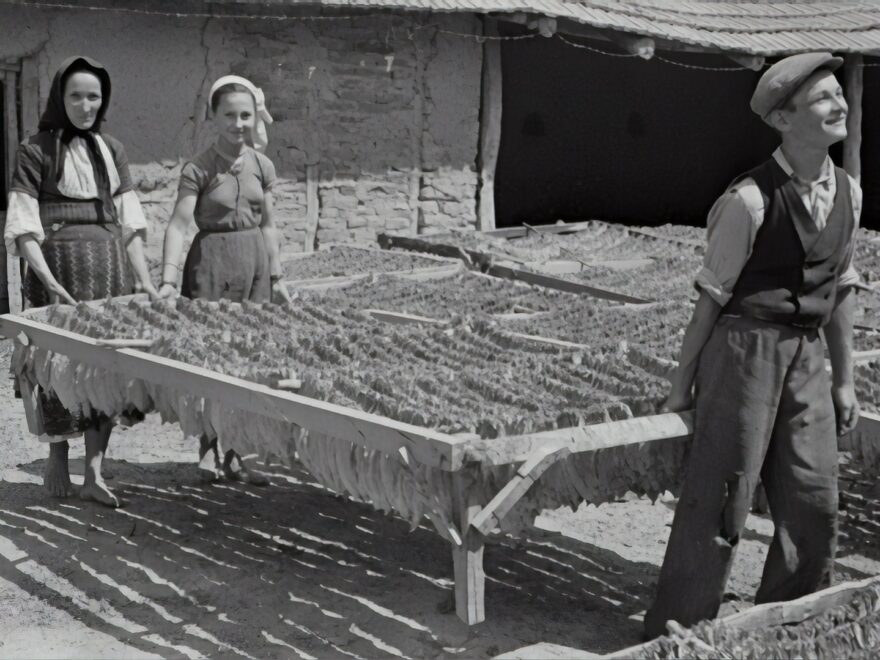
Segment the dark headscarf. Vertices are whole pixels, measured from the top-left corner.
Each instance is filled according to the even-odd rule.
[[[116,210],[112,198],[108,169],[95,136],[100,133],[100,126],[104,118],[109,102],[111,91],[110,77],[102,65],[93,59],[83,56],[75,56],[65,60],[58,69],[53,79],[46,108],[41,117],[38,127],[39,131],[51,131],[55,134],[56,155],[56,180],[60,180],[63,172],[64,151],[74,137],[80,137],[84,139],[93,169],[96,185],[105,216],[112,220],[116,220]],[[64,94],[67,81],[72,74],[86,70],[95,75],[101,83],[102,103],[96,114],[95,121],[89,129],[83,130],[76,127],[68,117],[64,105]]]

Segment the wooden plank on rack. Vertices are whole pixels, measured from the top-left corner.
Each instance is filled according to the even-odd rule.
[[[869,464],[880,467],[880,415],[866,411],[861,411],[858,424],[854,432],[838,438],[838,448],[842,451],[850,451]]]
[[[849,602],[854,594],[860,591],[880,584],[880,576],[873,576],[857,582],[848,582],[813,593],[792,601],[766,603],[730,615],[721,619],[725,625],[742,630],[755,630],[773,626],[797,624]]]
[[[178,390],[187,391],[232,407],[296,424],[307,429],[316,429],[327,435],[392,454],[405,447],[414,460],[451,472],[462,466],[463,447],[467,440],[361,411],[271,388],[170,359],[131,349],[118,350],[98,346],[93,339],[29,319],[12,315],[2,315],[0,319],[0,336],[15,337],[23,332],[32,343],[94,366],[126,374]]]
[[[654,301],[596,287],[544,274],[511,267],[492,264],[485,272],[490,275],[569,292],[587,295],[597,298],[636,304],[649,303]]]
[[[502,437],[490,440],[480,439],[469,441],[464,450],[466,462],[474,461],[487,465],[501,465],[524,462],[538,450],[547,447],[568,447],[573,454],[638,443],[689,437],[693,431],[693,411],[678,413],[667,413],[577,427],[572,427],[516,436]]]
[[[702,241],[665,235],[642,227],[628,227],[625,228],[629,233],[634,234],[641,235],[656,239],[679,244],[690,247],[704,249],[705,245]]]
[[[584,221],[572,223],[556,223],[552,225],[533,225],[533,230],[538,233],[559,234],[583,231],[596,226],[599,221]],[[511,239],[525,237],[531,231],[523,226],[516,227],[507,227],[483,232],[488,236]]]
[[[450,324],[448,320],[444,320],[405,313],[375,309],[364,309],[363,311],[378,320],[396,324],[436,325],[441,326]]]

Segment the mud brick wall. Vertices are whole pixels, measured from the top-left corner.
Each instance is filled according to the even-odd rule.
[[[0,58],[37,57],[41,102],[45,103],[52,74],[63,58],[86,53],[104,63],[113,78],[113,95],[104,130],[123,141],[132,165],[132,174],[150,224],[147,252],[151,262],[159,261],[164,230],[173,208],[181,164],[211,143],[214,131],[204,112],[210,85],[217,77],[230,73],[246,76],[263,89],[275,123],[268,127],[270,143],[266,153],[274,161],[279,178],[275,190],[276,212],[287,252],[303,250],[314,219],[314,244],[344,241],[373,242],[380,231],[434,232],[447,228],[476,225],[477,156],[482,46],[473,40],[441,33],[436,28],[476,34],[482,28],[478,17],[467,14],[370,13],[336,20],[234,20],[219,18],[183,18],[78,10],[45,10],[29,7],[0,7],[0,24],[5,26]],[[316,191],[310,218],[307,189],[309,179]],[[33,133],[35,120],[23,127]]]

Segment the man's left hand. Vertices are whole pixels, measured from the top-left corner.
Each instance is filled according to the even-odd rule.
[[[285,284],[281,281],[277,281],[272,284],[271,298],[273,303],[280,304],[293,302]]]
[[[832,387],[832,397],[836,414],[838,436],[842,436],[847,434],[854,430],[858,421],[860,408],[854,392],[853,385],[837,387]]]

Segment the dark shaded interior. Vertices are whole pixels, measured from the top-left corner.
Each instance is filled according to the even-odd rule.
[[[777,137],[749,108],[749,99],[760,74],[749,70],[728,70],[739,65],[723,56],[659,51],[652,60],[605,55],[570,45],[555,37],[502,42],[503,92],[502,136],[495,182],[497,226],[598,219],[651,226],[669,222],[703,226],[712,203],[733,178],[766,159],[778,143]],[[867,186],[864,217],[866,226],[880,228],[876,211],[880,209],[880,191],[870,186],[880,168],[880,159],[869,155],[880,153],[880,131],[872,131],[870,109],[880,99],[880,69],[865,68],[863,182]],[[571,41],[610,53],[623,53],[615,44],[567,37]],[[672,65],[663,59],[692,66],[711,67],[711,71]],[[840,146],[831,150],[835,161],[840,162]],[[514,34],[518,26],[507,26],[506,34]]]

